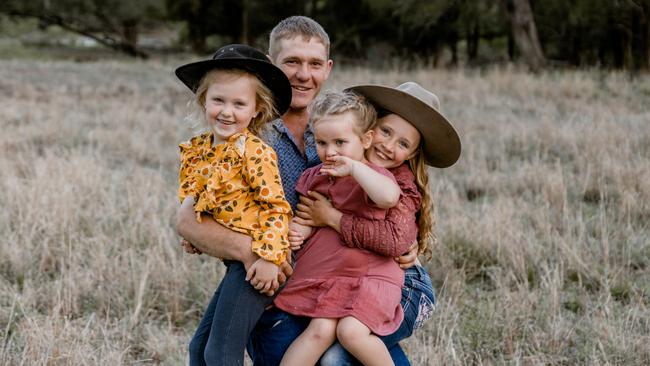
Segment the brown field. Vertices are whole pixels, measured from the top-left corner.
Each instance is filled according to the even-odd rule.
[[[514,364],[591,365],[644,365],[650,361],[650,78],[598,71],[552,71],[535,77],[510,68],[483,70],[372,71],[364,69],[335,70],[329,88],[369,82],[394,85],[412,78],[440,94],[444,113],[454,121],[464,143],[461,160],[451,169],[430,171],[437,207],[439,244],[427,265],[438,292],[439,305],[432,319],[404,344],[414,365]],[[153,61],[80,63],[0,60],[0,365],[51,365],[186,364],[189,339],[224,269],[214,258],[182,254],[173,226],[176,206],[177,143],[192,134],[183,121],[189,94],[172,74],[174,64]]]

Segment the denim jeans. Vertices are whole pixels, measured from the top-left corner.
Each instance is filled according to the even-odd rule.
[[[190,343],[189,348],[190,366],[207,365],[243,365],[245,347],[250,334],[267,306],[272,303],[272,298],[261,294],[257,291],[245,280],[246,272],[242,263],[235,261],[226,261],[227,269],[226,273],[208,306]]]
[[[387,347],[396,366],[406,366],[411,364],[398,343],[408,337],[430,317],[435,303],[435,294],[427,271],[422,266],[413,266],[405,271],[405,282],[402,292],[401,304],[404,310],[404,320],[396,332],[390,335],[381,337]],[[248,345],[248,351],[252,358],[255,366],[273,366],[279,364],[285,351],[309,324],[310,318],[291,315],[276,308],[265,311],[251,335]],[[320,366],[327,366],[362,365],[337,342],[327,350],[320,360]]]

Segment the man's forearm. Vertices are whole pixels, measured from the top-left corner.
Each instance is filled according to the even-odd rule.
[[[233,231],[221,225],[208,216],[204,215],[200,223],[196,219],[196,215],[193,208],[194,202],[193,198],[188,197],[183,203],[178,211],[177,216],[176,228],[178,233],[187,240],[204,253],[214,257],[232,260],[237,260],[249,265],[253,263],[258,257],[251,251],[251,238],[247,235]]]

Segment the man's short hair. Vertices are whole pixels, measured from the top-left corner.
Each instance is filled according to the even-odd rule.
[[[292,39],[298,36],[302,36],[305,41],[307,41],[314,37],[318,39],[325,47],[328,59],[329,57],[330,40],[328,35],[320,24],[311,18],[304,16],[291,16],[279,22],[273,29],[270,34],[269,41],[269,54],[273,60],[279,52],[279,44],[282,39]]]

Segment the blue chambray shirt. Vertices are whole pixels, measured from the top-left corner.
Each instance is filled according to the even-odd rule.
[[[304,134],[305,154],[303,155],[291,134],[284,124],[284,122],[279,118],[267,124],[261,133],[261,137],[274,149],[278,157],[278,161],[281,179],[286,198],[295,212],[299,200],[295,188],[298,179],[305,170],[318,164],[321,162],[317,154],[313,131],[309,125]]]

